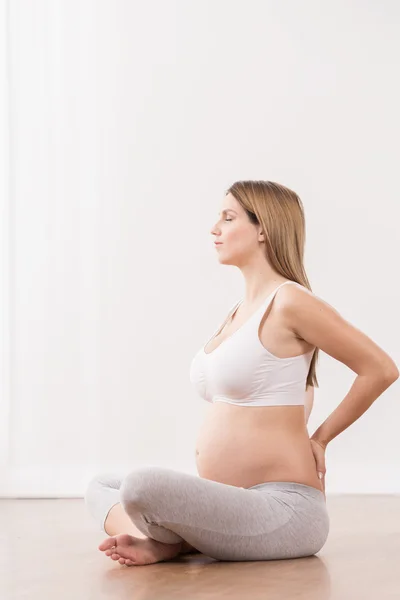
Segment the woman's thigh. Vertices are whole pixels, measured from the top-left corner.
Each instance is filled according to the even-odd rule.
[[[167,543],[175,543],[184,540],[204,554],[221,560],[260,560],[292,558],[314,554],[320,550],[327,538],[329,527],[329,520],[323,493],[311,487],[291,482],[268,482],[246,489],[210,480],[162,467],[142,467],[127,474],[120,487],[120,500],[124,509],[138,529],[153,539]]]

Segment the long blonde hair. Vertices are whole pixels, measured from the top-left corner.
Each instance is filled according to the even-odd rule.
[[[261,225],[264,233],[266,258],[273,269],[284,277],[300,284],[312,291],[310,284],[304,269],[305,225],[304,208],[299,196],[292,190],[280,184],[269,181],[244,180],[235,182],[226,192],[232,194],[246,212],[250,221],[254,224]],[[318,360],[319,350],[316,346],[311,362],[306,382],[306,388],[310,386],[319,387],[316,372],[316,365]]]

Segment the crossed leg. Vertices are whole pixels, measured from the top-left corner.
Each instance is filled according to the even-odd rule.
[[[108,534],[126,527],[135,534],[123,534],[109,537],[99,547],[115,560],[120,555],[121,564],[149,564],[135,560],[150,556],[151,563],[169,559],[193,548],[210,557],[221,560],[269,560],[309,556],[319,551],[325,542],[329,529],[329,520],[323,495],[319,490],[293,482],[265,482],[247,489],[201,478],[197,476],[161,467],[141,467],[122,477],[113,475],[96,478],[89,487],[86,497],[91,513],[104,524],[107,520]]]
[[[116,536],[120,534],[129,534],[137,538],[143,539],[147,539],[147,536],[140,531],[132,522],[130,518],[124,509],[121,503],[117,503],[110,510],[106,518],[104,526],[105,533],[110,536]],[[181,549],[180,554],[193,553],[200,552],[184,540],[181,544]]]
[[[162,543],[152,539],[136,527],[124,509],[120,501],[120,488],[125,474],[104,473],[92,479],[85,493],[85,502],[90,512],[100,524],[101,528],[109,537],[97,547],[113,560],[128,566],[136,564],[149,564],[174,557],[180,555],[199,551],[183,539],[177,543]]]

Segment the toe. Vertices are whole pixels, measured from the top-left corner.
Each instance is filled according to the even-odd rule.
[[[115,561],[120,559],[122,557],[118,554],[115,553],[111,555],[112,560],[116,560]]]
[[[98,546],[99,550],[104,551],[110,549],[117,544],[116,539],[115,537],[108,537]]]
[[[123,565],[124,565],[126,561],[125,559],[121,557],[118,562]]]

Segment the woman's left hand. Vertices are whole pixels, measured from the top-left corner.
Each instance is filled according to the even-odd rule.
[[[326,446],[323,443],[312,438],[310,438],[311,447],[316,464],[317,473],[321,483],[322,490],[325,496],[325,476],[326,472],[325,457]]]

